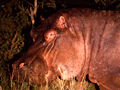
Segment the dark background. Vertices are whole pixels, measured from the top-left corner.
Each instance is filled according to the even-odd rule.
[[[29,10],[29,8],[33,6],[34,4],[34,0],[1,0],[0,3],[0,85],[2,86],[3,90],[9,90],[10,86],[11,80],[10,81],[12,75],[11,70],[12,72],[11,67],[12,63],[25,53],[28,48],[32,43],[32,40],[29,33],[30,33],[31,27],[31,20],[29,14],[28,16]],[[37,15],[35,18],[36,21],[35,26],[36,28],[40,23],[40,16],[46,18],[50,15],[58,11],[59,9],[66,8],[78,7],[83,8],[89,8],[107,10],[116,10],[120,9],[120,0],[38,0],[38,4],[37,6],[38,8]]]

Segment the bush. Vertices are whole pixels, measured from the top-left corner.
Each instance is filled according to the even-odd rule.
[[[20,52],[24,46],[24,35],[23,33],[22,35],[23,29],[24,31],[27,26],[29,27],[31,22],[30,21],[28,16],[20,10],[14,5],[15,3],[11,1],[11,2],[6,3],[3,5],[1,5],[2,9],[0,13],[0,22],[1,20],[0,28],[1,26],[0,31],[0,37],[1,35],[0,42],[1,40],[0,45],[0,50],[1,48],[0,55],[0,85],[2,85],[3,90],[8,90],[9,87],[10,89],[10,76],[11,72],[10,69],[11,63],[14,61],[11,61],[14,55]]]

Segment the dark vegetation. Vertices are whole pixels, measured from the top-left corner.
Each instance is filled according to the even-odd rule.
[[[32,26],[31,27],[31,22],[30,18],[28,14],[29,12],[30,6],[33,6],[34,0],[1,0],[0,5],[0,85],[1,85],[3,90],[10,90],[12,85],[11,84],[12,75],[11,70],[12,72],[11,67],[12,63],[25,53],[25,52],[32,43],[32,40],[29,34]],[[40,17],[41,15],[45,18],[62,8],[81,7],[85,8],[104,9],[108,10],[110,9],[115,10],[120,9],[120,0],[38,0],[38,7],[37,5],[38,10],[37,13],[35,26],[37,27],[40,23]]]

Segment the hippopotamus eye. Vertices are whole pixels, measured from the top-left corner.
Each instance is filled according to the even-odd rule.
[[[44,35],[45,40],[48,42],[52,41],[56,36],[57,35],[57,31],[53,30],[48,30],[50,31],[47,31]]]
[[[20,63],[19,68],[22,68],[24,65],[24,63]]]

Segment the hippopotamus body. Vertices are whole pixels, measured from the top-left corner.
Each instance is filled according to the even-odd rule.
[[[74,8],[72,9],[61,10],[56,13],[45,19],[41,25],[31,31],[31,32],[33,36],[34,42],[29,48],[25,55],[23,56],[18,60],[13,63],[13,71],[14,79],[16,79],[16,81],[20,83],[25,82],[29,82],[33,84],[44,84],[46,83],[46,79],[47,77],[49,83],[55,79],[59,76],[64,80],[70,80],[70,79],[75,77],[78,81],[81,81],[87,74],[90,81],[97,84],[101,90],[119,90],[120,88],[120,11],[101,11],[90,9],[86,9]],[[36,31],[35,35],[36,35],[34,39],[34,32],[32,31]]]

